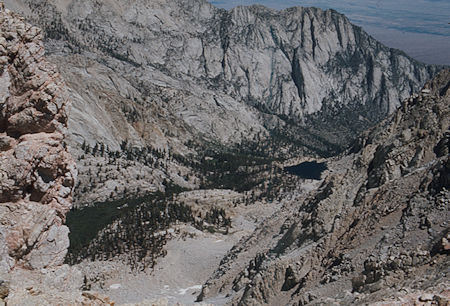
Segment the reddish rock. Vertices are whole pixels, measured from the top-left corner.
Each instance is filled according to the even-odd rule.
[[[72,194],[76,172],[75,165],[64,143],[67,121],[66,108],[68,104],[67,94],[63,81],[54,67],[45,61],[42,37],[39,29],[23,22],[23,19],[4,9],[0,9],[0,175],[0,272],[6,272],[16,266],[34,269],[62,265],[69,244],[68,229],[64,224],[65,216],[72,204]]]

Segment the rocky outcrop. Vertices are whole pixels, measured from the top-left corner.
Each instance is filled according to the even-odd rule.
[[[41,30],[26,23],[24,19],[12,13],[0,3],[0,256],[0,272],[5,273],[16,267],[35,269],[46,268],[62,264],[69,245],[68,229],[64,224],[66,214],[72,206],[72,194],[76,175],[75,164],[68,151],[65,141],[65,133],[67,129],[67,116],[68,96],[63,82],[55,67],[45,60]]]
[[[349,155],[329,161],[330,174],[316,191],[305,187],[310,194],[299,196],[288,191],[279,193],[283,206],[229,252],[203,289],[199,299],[217,298],[235,304],[296,304],[341,302],[347,304],[378,300],[393,292],[387,289],[394,283],[396,291],[439,286],[448,277],[438,272],[448,270],[449,132],[448,71],[442,73],[420,93],[405,101],[398,112],[394,112],[402,100],[418,89],[438,68],[418,63],[399,51],[384,47],[336,12],[309,8],[298,8],[276,11],[259,6],[241,7],[228,11],[217,9],[202,0],[160,0],[92,1],[12,0],[6,2],[43,28],[49,60],[56,64],[69,86],[69,96],[74,102],[74,114],[68,122],[64,111],[67,98],[56,70],[44,61],[40,32],[2,9],[0,107],[0,240],[1,270],[6,271],[19,266],[40,270],[64,284],[74,274],[74,285],[61,290],[71,293],[80,286],[80,275],[64,266],[65,271],[50,268],[61,263],[67,248],[67,229],[63,224],[70,202],[75,171],[64,143],[63,129],[69,126],[69,138],[81,169],[80,203],[135,196],[140,188],[147,192],[168,188],[168,180],[182,187],[198,188],[210,171],[195,173],[196,151],[212,147],[212,154],[231,144],[271,140],[283,158],[302,153],[328,155],[341,151],[363,130],[393,112],[392,116],[357,141]],[[30,288],[12,287],[10,301],[29,299],[30,304],[39,304],[34,297],[39,294],[40,274]],[[78,292],[54,303],[66,304],[81,298]]]
[[[238,7],[228,11],[216,8],[203,0],[190,1],[172,0],[167,2],[134,0],[106,3],[70,1],[63,6],[48,0],[31,1],[21,0],[21,5],[29,8],[34,13],[28,15],[45,29],[50,51],[70,55],[75,52],[94,60],[90,63],[78,57],[71,60],[68,80],[72,79],[78,65],[108,72],[116,72],[111,80],[105,80],[98,85],[106,90],[110,81],[123,99],[129,96],[139,104],[145,103],[140,96],[156,99],[148,94],[165,86],[173,90],[166,98],[164,109],[196,131],[226,142],[240,140],[252,125],[260,124],[272,130],[271,124],[284,125],[292,123],[307,125],[321,131],[320,135],[332,143],[343,145],[342,134],[332,138],[326,131],[344,133],[352,137],[395,110],[401,100],[407,97],[435,73],[436,68],[418,63],[400,51],[387,48],[373,39],[360,28],[351,24],[346,17],[332,10],[325,11],[314,8],[292,8],[280,11],[272,10],[262,6]],[[104,125],[98,131],[97,138],[118,137],[106,129]],[[87,97],[77,88],[76,91],[83,99],[98,100],[98,97]],[[332,122],[337,122],[340,127],[337,132]],[[86,137],[85,131],[74,131]],[[263,117],[257,118],[252,116],[255,112]],[[87,52],[95,52],[94,58]],[[325,119],[327,124],[318,124]]]
[[[293,305],[342,303],[347,304],[362,304],[377,301],[398,301],[425,298],[448,300],[448,248],[450,211],[448,205],[450,200],[448,140],[450,124],[450,70],[444,70],[432,81],[428,82],[420,92],[403,101],[400,109],[373,129],[364,134],[347,155],[328,161],[330,175],[324,179],[320,188],[311,192],[305,200],[288,203],[247,238],[234,247],[221,262],[221,266],[205,285],[199,299],[204,300],[216,295],[228,295],[230,304],[252,305],[265,304]]]
[[[199,186],[194,179],[186,181],[173,173],[181,172],[196,177],[170,160],[160,170],[134,159],[126,173],[114,170],[107,159],[82,152],[80,148],[84,142],[92,147],[103,145],[113,152],[120,151],[122,141],[128,140],[129,145],[140,149],[150,147],[183,155],[194,154],[197,147],[221,144],[228,147],[240,143],[269,140],[286,155],[290,153],[329,156],[341,152],[365,129],[372,126],[397,108],[402,100],[421,87],[439,68],[417,62],[400,51],[387,48],[376,41],[336,11],[311,8],[294,8],[278,11],[259,6],[238,7],[228,11],[214,7],[204,0],[187,1],[183,0],[72,1],[36,0],[6,0],[9,6],[22,12],[31,21],[44,29],[49,59],[58,66],[69,87],[73,108],[69,121],[70,141],[73,155],[79,158],[80,186],[76,201],[81,205],[118,198],[126,192],[163,190],[164,179],[189,188]],[[102,173],[94,179],[90,173]],[[123,151],[116,154],[122,157],[128,153]],[[127,161],[119,160],[122,169]],[[123,184],[123,176],[129,181]]]

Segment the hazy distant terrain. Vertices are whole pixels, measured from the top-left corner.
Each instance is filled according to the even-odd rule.
[[[333,1],[329,0],[214,0],[210,2],[220,7],[229,8],[239,5],[246,5],[259,4],[278,9],[294,6],[313,6],[325,9],[332,8],[346,15],[356,24],[361,26],[370,34],[389,46],[401,49],[417,59],[427,63],[450,65],[450,27],[449,23],[450,1],[442,0],[417,0],[413,1],[407,0],[392,1],[382,0],[362,0],[358,1],[350,0]]]

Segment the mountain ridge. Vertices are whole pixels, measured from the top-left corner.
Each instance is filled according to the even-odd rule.
[[[224,256],[219,267],[204,286],[198,300],[208,301],[210,297],[227,295],[227,304],[255,305],[259,304],[296,305],[332,303],[356,304],[380,302],[395,303],[399,301],[413,303],[425,292],[433,292],[437,299],[448,302],[448,275],[438,271],[448,271],[448,209],[444,207],[449,201],[450,174],[449,161],[449,100],[450,71],[446,70],[427,83],[422,91],[405,100],[395,113],[361,136],[361,144],[347,155],[327,160],[331,173],[323,179],[321,186],[307,195],[289,202],[266,220],[249,236],[239,242]]]
[[[11,259],[33,271],[17,269],[5,276],[12,281],[12,288],[0,281],[0,293],[11,290],[6,302],[13,304],[71,303],[112,304],[109,299],[87,290],[96,289],[126,303],[173,293],[184,301],[202,300],[224,304],[314,304],[333,303],[354,304],[401,299],[448,302],[449,198],[449,119],[450,71],[444,69],[420,91],[421,83],[440,68],[419,64],[397,51],[385,48],[336,12],[297,8],[277,12],[261,7],[240,7],[230,11],[218,10],[203,1],[132,1],[29,0],[8,2],[44,28],[47,59],[38,29],[24,24],[22,19],[2,24],[0,58],[6,69],[1,69],[0,98],[0,153],[2,173],[12,173],[9,180],[0,181],[3,218],[0,239],[3,254],[0,269],[11,269]],[[285,172],[284,166],[318,158],[328,166],[320,180],[307,180]],[[67,265],[61,265],[67,250],[67,228],[63,225],[75,186],[75,209],[69,212],[68,225],[72,230]],[[74,107],[68,120],[64,110],[67,96]],[[22,171],[15,164],[31,163],[37,171]],[[75,182],[75,171],[69,150],[77,161],[79,180]],[[10,214],[11,200],[18,200],[19,210]],[[30,127],[41,133],[23,135]],[[60,129],[70,128],[65,141]],[[45,60],[55,63],[60,75]],[[45,145],[29,142],[44,139]],[[29,209],[35,203],[39,213]]]
[[[53,25],[54,29],[47,25],[47,37],[57,36],[59,26],[62,34],[71,36],[67,29],[73,23],[78,25],[100,51],[110,52],[112,56],[130,62],[133,66],[152,65],[156,68],[160,67],[173,76],[186,75],[197,81],[203,79],[228,87],[221,89],[232,97],[236,96],[251,105],[253,101],[272,101],[264,102],[269,111],[279,115],[290,116],[296,120],[302,119],[302,114],[312,113],[320,109],[324,97],[314,97],[312,91],[320,94],[321,90],[309,90],[311,80],[305,80],[310,83],[305,87],[301,69],[308,71],[308,63],[318,61],[317,65],[328,64],[332,70],[333,63],[328,60],[328,55],[320,50],[334,45],[347,52],[357,52],[353,55],[335,51],[335,58],[354,61],[354,68],[358,69],[359,61],[363,60],[356,48],[376,48],[374,52],[389,51],[393,60],[400,55],[410,61],[404,54],[391,51],[371,38],[358,27],[351,25],[343,15],[331,10],[324,11],[314,8],[293,8],[280,11],[271,10],[260,6],[235,8],[229,11],[217,9],[206,2],[198,2],[188,5],[182,1],[171,1],[163,15],[176,14],[184,23],[193,22],[193,28],[176,26],[171,19],[163,19],[159,16],[161,7],[156,1],[150,2],[133,1],[133,5],[142,5],[142,12],[156,12],[156,16],[146,20],[141,13],[127,11],[122,3],[121,9],[125,9],[124,20],[115,16],[116,25],[112,34],[106,25],[107,21],[100,22],[85,12],[74,20],[66,20],[67,26],[62,21]],[[238,48],[241,44],[250,49],[274,48],[283,54],[259,54],[258,61],[265,66],[266,57],[291,67],[286,76],[291,80],[284,85],[300,94],[291,96],[291,103],[283,102],[282,106],[270,106],[280,98],[280,93],[261,92],[257,85],[280,92],[280,88],[264,79],[266,70],[254,66]],[[141,35],[150,34],[138,28],[149,25],[154,26],[154,18],[158,23],[160,18],[168,24],[161,30],[169,35],[176,35],[189,28],[188,37],[179,36],[181,45],[172,49],[173,55],[150,51],[146,54],[129,48],[141,48],[139,43],[132,43],[140,39],[149,40]],[[378,68],[367,65],[370,69],[367,73],[367,83],[382,83],[376,71],[369,71]],[[392,112],[398,104],[397,100],[381,106],[384,113]],[[83,38],[77,36],[75,42],[82,47],[92,46]],[[42,1],[32,4],[37,12],[42,5],[51,7],[49,2]],[[135,30],[126,36],[119,31],[125,28],[124,23]],[[154,31],[150,30],[157,40],[163,51],[167,48]],[[88,12],[96,9],[86,3],[83,11]],[[279,18],[293,23],[291,25],[273,21]],[[99,24],[93,33],[89,28],[89,23]],[[99,40],[96,36],[100,30],[107,37]],[[109,11],[104,6],[100,6],[98,16],[102,18],[101,10]],[[369,53],[368,60],[376,63],[374,55]],[[249,77],[254,77],[256,81],[242,79],[247,73]],[[196,44],[204,45],[202,54],[195,54],[201,50]],[[417,74],[423,82],[428,78],[424,75]],[[230,42],[237,46],[227,51]],[[203,35],[208,42],[211,46],[202,43]],[[277,80],[284,78],[284,73],[277,75]],[[350,46],[353,38],[357,47]],[[257,102],[257,106],[264,108],[261,102]],[[302,111],[297,104],[304,104]],[[346,67],[350,64],[344,62],[342,66]],[[198,17],[194,19],[188,17],[193,15]],[[245,92],[241,92],[242,87],[246,87]],[[350,43],[348,50],[343,48]],[[316,70],[310,77],[318,74]],[[56,16],[65,14],[56,12]],[[109,14],[116,14],[112,9]],[[413,87],[408,89],[410,95]],[[347,30],[341,33],[340,28]],[[306,56],[305,62],[300,60]],[[86,20],[81,20],[86,14]],[[205,51],[211,54],[205,56]],[[308,95],[308,101],[303,100]],[[247,61],[243,63],[241,57]],[[330,27],[333,31],[327,32]]]
[[[6,1],[7,5],[18,7],[31,20],[45,29],[47,57],[58,66],[69,87],[73,102],[72,114],[69,119],[71,153],[79,159],[84,155],[81,149],[83,142],[92,147],[103,145],[112,151],[121,151],[121,142],[142,148],[149,146],[159,150],[171,151],[195,159],[199,152],[191,147],[234,147],[243,143],[268,142],[274,148],[270,150],[286,159],[301,155],[331,156],[343,151],[358,135],[393,111],[400,102],[418,88],[440,68],[417,63],[403,53],[382,46],[336,11],[301,7],[276,11],[259,6],[217,9],[205,1]],[[152,174],[149,168],[137,167],[130,172],[153,178],[154,184],[134,179],[137,174],[128,175],[133,190],[163,190],[162,182],[165,179],[188,188],[199,185],[166,172]],[[77,205],[110,198],[111,187],[94,187],[97,192],[77,193]],[[94,159],[92,162],[79,162],[81,188],[91,188],[85,178],[86,171],[99,171],[88,164],[105,164]],[[112,186],[112,194],[116,199],[126,187],[116,179],[100,182],[102,186]],[[182,165],[167,161],[177,169]]]

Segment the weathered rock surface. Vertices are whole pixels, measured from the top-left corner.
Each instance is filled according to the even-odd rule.
[[[69,86],[69,95],[76,107],[68,122],[64,111],[67,98],[56,70],[44,61],[39,31],[2,9],[0,92],[0,217],[0,243],[1,267],[5,272],[14,267],[41,268],[30,289],[14,286],[24,275],[11,274],[12,286],[7,298],[12,304],[24,301],[32,305],[45,301],[56,303],[106,303],[110,301],[91,293],[80,294],[81,274],[67,267],[51,268],[61,263],[67,248],[67,228],[62,225],[70,203],[75,171],[63,141],[63,131],[68,123],[70,132],[69,141],[81,167],[80,203],[87,204],[120,196],[127,197],[141,189],[152,191],[167,188],[167,179],[181,186],[196,188],[201,183],[182,158],[198,149],[195,144],[228,144],[260,140],[256,136],[275,140],[281,129],[289,140],[307,148],[295,152],[328,155],[343,149],[358,133],[395,110],[401,100],[419,88],[438,68],[421,65],[398,51],[383,47],[337,12],[297,8],[278,12],[258,6],[237,8],[230,11],[218,10],[203,0],[140,1],[78,1],[20,0],[7,3],[44,28],[50,60],[57,64]],[[444,71],[421,92],[403,103],[400,110],[358,140],[349,156],[329,161],[330,174],[318,189],[300,196],[284,193],[282,207],[231,250],[203,289],[199,299],[219,298],[234,304],[254,304],[361,303],[381,300],[403,289],[415,291],[430,288],[440,300],[448,281],[449,201],[449,71]],[[53,278],[60,281],[52,292],[37,288],[42,279],[50,283]],[[197,204],[194,193],[183,194],[186,200]],[[429,296],[422,292],[416,299],[428,300]]]
[[[450,70],[444,70],[432,81],[428,82],[422,91],[403,101],[400,109],[373,129],[363,135],[347,155],[329,161],[328,166],[331,171],[317,190],[311,192],[306,200],[287,203],[249,237],[237,244],[222,261],[220,267],[205,285],[199,299],[207,301],[209,297],[228,296],[229,304],[254,305],[266,304],[277,305],[296,305],[332,303],[357,304],[385,301],[391,303],[408,300],[423,303],[425,298],[448,299],[448,279],[449,267],[448,248],[450,211],[448,204],[450,200],[448,140],[450,123]]]
[[[114,305],[109,299],[92,292],[82,292],[83,277],[79,269],[63,264],[69,246],[68,229],[64,224],[66,214],[72,206],[72,195],[77,173],[74,162],[68,151],[66,143],[68,97],[65,85],[55,66],[46,61],[44,54],[43,37],[39,29],[25,22],[24,19],[4,8],[4,3],[0,3],[0,213],[0,305],[83,305]]]
[[[439,69],[418,63],[398,50],[389,49],[377,42],[339,13],[311,8],[294,8],[277,11],[258,6],[238,7],[229,11],[216,8],[203,0],[188,1],[180,0],[161,1],[157,0],[98,1],[10,0],[7,5],[22,12],[31,21],[41,26],[46,34],[46,45],[50,60],[58,66],[68,85],[74,109],[69,119],[70,141],[73,155],[79,157],[80,181],[77,203],[84,205],[119,197],[126,192],[163,190],[161,182],[165,179],[186,187],[199,186],[195,181],[182,179],[173,172],[188,173],[170,160],[164,165],[176,171],[161,170],[154,172],[139,160],[129,166],[127,188],[121,183],[124,173],[111,169],[92,184],[90,173],[103,172],[108,163],[97,157],[83,161],[80,147],[84,141],[92,148],[103,143],[110,151],[120,151],[120,145],[126,138],[131,146],[139,148],[151,147],[185,155],[194,151],[190,143],[204,144],[217,143],[229,145],[247,141],[258,141],[257,135],[277,141],[285,138],[298,145],[294,151],[298,153],[332,155],[346,147],[359,133],[382,119],[397,108],[401,100],[420,88]],[[126,153],[122,151],[119,159],[125,160]]]
[[[17,269],[6,275],[9,282],[9,290],[8,294],[4,299],[8,305],[34,306],[35,305],[114,305],[114,303],[107,297],[91,291],[82,291],[81,288],[83,284],[83,277],[81,273],[77,268],[66,265],[56,267],[43,269],[38,271],[32,270]]]
[[[38,28],[25,23],[23,19],[4,9],[1,3],[0,12],[0,188],[0,272],[4,273],[16,267],[36,269],[62,265],[69,244],[68,229],[64,224],[65,216],[72,204],[72,194],[76,175],[75,164],[66,148],[64,132],[67,128],[66,108],[68,104],[68,96],[62,80],[55,67],[47,62],[43,57],[44,51],[41,32]]]

